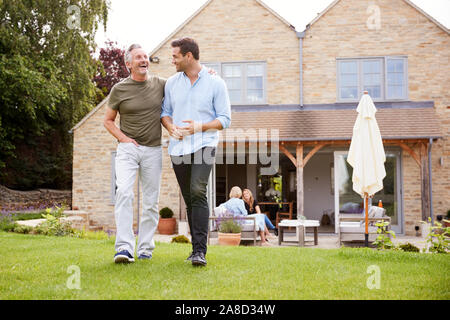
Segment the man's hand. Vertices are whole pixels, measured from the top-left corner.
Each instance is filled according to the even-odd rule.
[[[108,106],[106,109],[106,111],[104,119],[104,126],[119,142],[124,143],[132,143],[136,145],[137,146],[139,146],[137,142],[135,140],[128,137],[115,125],[115,121],[118,111],[112,109]]]
[[[183,138],[183,136],[178,127],[172,123],[167,125],[169,126],[167,127],[169,135],[175,139],[180,140],[184,139]]]
[[[205,68],[207,69],[209,74],[212,75],[217,75],[217,73],[214,69],[207,67]]]
[[[179,130],[183,136],[192,135],[199,132],[202,132],[202,123],[200,122],[196,122],[192,120],[185,120],[181,122],[183,122],[188,124],[188,125],[183,127],[179,127]]]
[[[138,147],[139,147],[139,145],[134,139],[127,137],[125,137],[119,140],[120,143],[132,143]]]

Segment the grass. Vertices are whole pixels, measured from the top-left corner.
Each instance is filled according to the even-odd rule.
[[[263,300],[282,299],[450,299],[450,255],[401,252],[384,252],[363,248],[347,248],[330,250],[298,247],[266,248],[248,246],[232,247],[210,246],[207,253],[208,264],[207,268],[196,268],[183,260],[190,254],[191,246],[187,244],[176,244],[158,243],[151,261],[139,261],[130,265],[117,265],[113,264],[114,240],[89,240],[65,237],[54,237],[0,232],[0,300],[11,299],[166,299],[174,300],[183,299],[224,299],[237,300],[258,299]],[[371,274],[366,273],[370,265],[377,265],[381,271],[381,288],[372,290],[368,289],[366,283]],[[81,290],[69,290],[65,283],[73,274],[67,272],[71,265],[79,266]]]

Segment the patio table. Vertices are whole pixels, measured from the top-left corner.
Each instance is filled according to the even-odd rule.
[[[296,228],[297,241],[299,246],[304,246],[305,240],[305,228],[314,228],[314,245],[318,245],[318,228],[320,224],[318,220],[293,220],[282,220],[278,225],[279,232],[278,241],[279,246],[283,242],[284,232],[287,228],[292,227]]]

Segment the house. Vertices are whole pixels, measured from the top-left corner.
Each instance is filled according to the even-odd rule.
[[[200,46],[200,58],[202,63],[216,70],[226,81],[232,103],[232,126],[222,133],[216,164],[211,175],[209,198],[211,208],[225,200],[230,188],[235,185],[249,188],[260,202],[270,201],[267,190],[279,190],[281,200],[294,203],[294,216],[303,215],[310,219],[320,220],[326,214],[332,223],[322,227],[322,232],[336,232],[336,212],[351,212],[360,210],[361,198],[351,190],[351,168],[345,161],[351,139],[357,104],[364,90],[368,90],[378,109],[377,116],[387,156],[384,189],[375,195],[373,202],[381,200],[392,220],[392,227],[397,234],[413,235],[420,221],[432,215],[443,214],[450,208],[450,146],[448,141],[450,124],[450,98],[448,65],[450,61],[450,43],[449,30],[408,0],[336,0],[300,32],[260,0],[209,0],[150,53],[151,61],[150,72],[167,78],[176,71],[171,64],[170,41],[186,35],[196,39]],[[105,100],[74,127],[73,184],[73,205],[91,213],[90,221],[109,229],[114,229],[114,159],[116,143],[102,125]],[[159,208],[170,206],[181,221],[186,219],[182,200],[167,152],[168,136],[163,129],[164,164]],[[140,204],[136,201],[136,224]],[[266,206],[270,212],[275,206]]]

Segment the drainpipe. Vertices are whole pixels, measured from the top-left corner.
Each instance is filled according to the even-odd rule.
[[[433,225],[433,207],[432,188],[432,170],[431,151],[433,143],[433,139],[431,137],[429,140],[428,159],[429,180],[429,189],[430,209],[430,217]]]
[[[300,85],[299,90],[300,88],[300,107],[303,108],[303,40],[305,36],[305,32],[297,32],[296,34],[299,39],[299,61],[300,73],[299,77]]]

